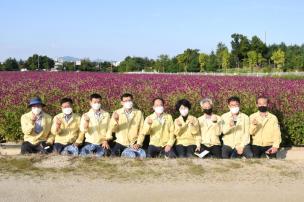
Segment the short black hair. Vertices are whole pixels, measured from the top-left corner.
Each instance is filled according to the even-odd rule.
[[[123,98],[130,97],[133,101],[133,95],[129,93],[126,93],[122,94],[120,98],[122,102]]]
[[[165,102],[164,99],[160,97],[157,97],[153,99],[153,104],[154,104],[156,100],[160,100],[164,106]]]
[[[269,102],[269,98],[263,95],[261,95],[257,97],[256,102],[257,104],[258,102],[258,100],[261,99],[266,99],[268,104]]]
[[[240,105],[240,98],[236,96],[232,96],[228,98],[227,103],[230,104],[230,102],[235,101],[239,103]]]
[[[70,98],[69,98],[65,97],[67,98],[62,98],[60,101],[60,105],[62,105],[64,103],[68,102],[72,105],[73,104],[73,100]]]
[[[175,106],[176,111],[180,111],[179,110],[182,105],[186,107],[190,110],[191,108],[191,103],[186,99],[180,99],[182,100],[178,100]]]
[[[102,96],[100,94],[94,93],[90,95],[90,100],[95,99],[102,99]]]

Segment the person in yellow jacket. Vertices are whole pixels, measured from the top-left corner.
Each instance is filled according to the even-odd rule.
[[[112,116],[110,121],[110,125],[107,136],[107,139],[113,139],[112,135],[114,132],[116,138],[114,147],[112,149],[112,156],[120,156],[132,158],[138,157],[141,158],[145,158],[147,153],[143,150],[137,142],[141,129],[143,125],[144,119],[143,115],[141,111],[133,107],[133,94],[126,93],[121,96],[121,104],[123,107],[115,111]]]
[[[221,131],[221,123],[220,116],[217,115],[213,113],[213,101],[209,98],[204,98],[204,99],[200,101],[200,105],[204,114],[200,117],[198,119],[200,127],[201,143],[201,152],[208,151],[206,152],[207,156],[209,156],[217,158],[221,158],[222,154],[221,153],[221,143],[220,139]]]
[[[164,112],[164,100],[161,98],[155,98],[153,101],[153,107],[154,113],[150,115],[145,119],[142,131],[137,143],[142,146],[144,139],[145,135],[150,135],[150,140],[147,153],[147,157],[153,158],[165,155],[163,156],[174,159],[175,155],[172,148],[174,143],[174,125],[173,120],[171,115]]]
[[[54,117],[52,126],[51,131],[51,135],[47,141],[48,144],[53,145],[53,151],[59,154],[65,155],[70,154],[76,156],[79,152],[78,146],[83,142],[78,139],[80,131],[79,129],[80,121],[80,115],[73,113],[72,107],[73,103],[72,99],[68,98],[64,98],[60,101],[62,112]]]
[[[222,158],[232,158],[239,157],[252,158],[253,155],[249,145],[250,141],[249,128],[249,117],[245,114],[240,112],[240,100],[237,96],[233,96],[228,99],[228,106],[230,111],[226,113],[221,116],[222,126],[223,139],[222,154]]]
[[[176,140],[175,150],[178,157],[182,158],[187,157],[193,157],[195,151],[200,151],[200,145],[201,139],[199,131],[200,130],[198,120],[197,118],[191,115],[189,115],[189,111],[191,108],[191,104],[188,100],[184,99],[178,100],[175,107],[177,111],[179,111],[180,115],[179,117],[175,119],[174,124],[175,127],[174,136]]]
[[[264,96],[257,97],[257,103],[258,111],[250,116],[250,134],[252,137],[252,146],[251,146],[254,158],[259,158],[264,155],[271,157],[275,157],[281,142],[281,133],[280,128],[277,117],[268,111],[268,98]]]
[[[80,153],[81,156],[91,155],[95,154],[96,156],[101,157],[105,155],[109,149],[109,145],[106,136],[110,120],[110,114],[101,108],[101,102],[102,98],[101,95],[95,93],[90,96],[90,103],[91,109],[81,117],[80,129],[81,133],[79,138],[81,142],[85,139],[84,146],[81,148]]]
[[[43,111],[43,108],[45,105],[39,97],[35,97],[30,100],[28,107],[31,108],[31,111],[21,116],[21,128],[24,135],[24,141],[21,146],[21,154],[40,153],[48,153],[49,151],[47,144],[46,146],[46,141],[49,136],[52,122],[52,117],[48,114]]]

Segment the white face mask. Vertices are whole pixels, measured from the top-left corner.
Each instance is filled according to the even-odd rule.
[[[154,109],[155,113],[160,114],[162,114],[164,111],[164,107],[162,106],[157,106],[159,107],[154,107]]]
[[[179,111],[182,116],[184,117],[188,115],[189,111],[189,109],[187,108],[183,108],[185,109],[180,109]]]
[[[239,109],[240,111],[239,107],[232,107],[231,106],[230,111],[232,114],[236,114],[239,113]]]
[[[63,108],[62,111],[65,115],[68,115],[72,113],[73,112],[72,108]]]
[[[101,104],[99,103],[95,103],[91,105],[92,109],[95,110],[99,110],[101,108]]]
[[[43,108],[37,107],[32,107],[32,110],[31,110],[34,115],[39,115],[41,113],[42,109]]]
[[[126,109],[131,109],[133,106],[133,102],[131,101],[126,101],[128,102],[124,102],[123,107]]]

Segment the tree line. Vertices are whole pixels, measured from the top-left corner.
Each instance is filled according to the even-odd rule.
[[[304,44],[300,45],[286,45],[285,43],[266,45],[257,35],[250,38],[242,34],[235,33],[231,35],[231,50],[222,42],[218,43],[215,51],[211,51],[211,53],[206,53],[202,52],[198,49],[186,49],[184,52],[173,57],[165,54],[160,55],[157,59],[152,59],[145,57],[134,57],[128,56],[115,67],[111,62],[95,62],[88,59],[81,60],[81,65],[75,65],[75,62],[65,62],[57,68],[60,70],[74,71],[72,70],[87,71],[119,72],[142,71],[173,72],[224,72],[236,69],[250,71],[270,71],[275,68],[279,71],[304,71]],[[46,56],[39,56],[36,54],[24,61],[11,58],[6,59],[2,65],[0,62],[0,70],[10,71],[11,70],[19,70],[23,68],[30,70],[48,70],[54,67],[55,63],[54,60]]]

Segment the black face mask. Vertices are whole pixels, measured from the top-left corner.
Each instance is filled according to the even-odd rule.
[[[213,111],[213,109],[211,108],[209,109],[203,109],[203,112],[208,115],[211,115]]]
[[[267,106],[259,106],[258,109],[260,112],[267,112],[268,108]]]

